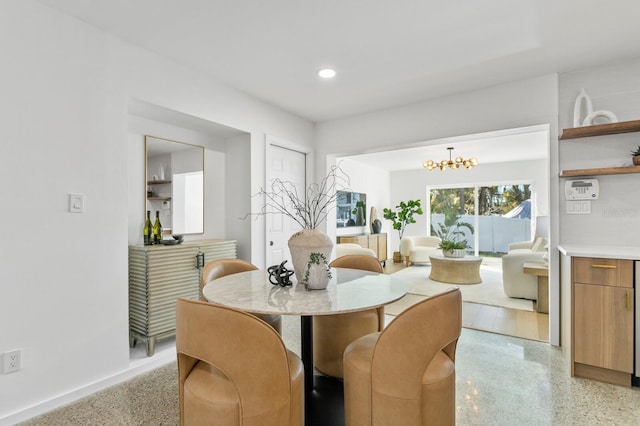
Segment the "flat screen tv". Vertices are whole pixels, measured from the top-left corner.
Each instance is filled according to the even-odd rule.
[[[336,196],[336,209],[337,227],[340,228],[354,226],[366,226],[366,194],[353,192],[341,191],[337,191]]]

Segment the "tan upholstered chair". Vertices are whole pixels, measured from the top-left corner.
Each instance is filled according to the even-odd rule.
[[[258,268],[250,263],[239,259],[226,258],[224,259],[218,259],[208,262],[204,267],[201,274],[200,283],[200,289],[199,293],[201,301],[208,301],[204,298],[203,289],[205,285],[214,280],[232,274],[248,271],[257,270]],[[269,324],[279,333],[281,333],[281,315],[257,314],[253,314]]]
[[[313,354],[315,367],[323,374],[339,378],[343,378],[343,353],[348,344],[359,337],[370,333],[382,330],[384,326],[384,307],[364,311],[334,315],[318,316],[313,317]],[[365,270],[379,273],[383,273],[383,269],[378,258],[368,255],[357,255],[353,254],[340,257],[331,262],[330,266],[335,267]]]
[[[261,426],[302,425],[304,421],[304,371],[301,359],[286,348],[278,333],[264,322],[247,313],[230,308],[194,300],[179,298],[176,304],[176,344],[179,380],[180,425],[226,425]]]
[[[396,317],[382,332],[361,337],[349,345],[345,351],[344,362],[345,421],[347,426],[362,425],[455,425],[455,355],[457,342],[461,332],[461,297],[459,288],[452,288],[442,293],[434,296],[409,308]]]

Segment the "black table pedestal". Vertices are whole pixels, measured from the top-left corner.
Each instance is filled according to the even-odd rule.
[[[345,424],[344,415],[344,396],[343,383],[341,380],[326,376],[314,374],[313,353],[312,316],[301,316],[301,347],[302,359],[305,370],[304,374],[305,402],[305,426],[341,426]]]

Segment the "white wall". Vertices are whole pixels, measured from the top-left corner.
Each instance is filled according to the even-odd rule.
[[[557,79],[555,75],[549,75],[528,80],[520,81],[424,102],[352,117],[325,122],[317,124],[316,138],[319,152],[341,155],[388,150],[394,147],[406,147],[429,142],[438,139],[548,123],[556,124],[557,102]],[[321,156],[317,166],[324,167]]]
[[[637,244],[640,237],[640,230],[637,225],[640,218],[640,187],[638,183],[638,175],[597,176],[600,186],[600,195],[598,199],[591,202],[591,215],[567,215],[564,195],[560,200],[560,242],[566,244],[592,244],[596,242],[605,245],[628,246]],[[640,119],[640,59],[581,71],[562,74],[559,79],[560,107],[559,121],[561,128],[573,128],[573,112],[575,100],[582,88],[592,97],[594,110],[608,110],[614,112],[620,121],[635,120]],[[638,133],[625,134],[566,140],[559,141],[560,169],[577,169],[631,165],[630,151],[638,147],[640,140]],[[562,184],[569,179],[562,179]]]
[[[251,262],[252,243],[251,238],[251,224],[254,220],[250,217],[245,219],[245,215],[251,211],[251,183],[249,170],[250,154],[251,156],[249,135],[242,135],[226,140],[227,154],[227,161],[225,167],[226,173],[222,180],[214,183],[219,186],[224,186],[224,182],[231,182],[234,190],[226,192],[224,203],[219,202],[224,199],[216,199],[211,201],[221,205],[234,206],[227,209],[225,223],[227,237],[238,240],[238,250],[237,257]]]
[[[0,423],[11,424],[106,385],[129,369],[127,294],[127,247],[130,233],[137,225],[129,224],[129,203],[144,203],[144,187],[141,183],[139,197],[129,193],[130,179],[145,180],[135,164],[144,164],[140,151],[129,149],[133,138],[128,135],[127,105],[130,99],[137,99],[239,129],[251,134],[251,144],[264,143],[264,134],[268,132],[312,147],[313,124],[240,93],[167,60],[127,44],[85,24],[29,0],[7,0],[0,3],[0,54],[4,61],[0,71],[0,115],[3,121],[3,138],[0,144],[0,157],[6,160],[0,170],[0,195],[9,203],[0,214],[6,240],[11,242],[0,247],[0,353],[17,348],[23,348],[23,370],[0,377]],[[85,194],[85,214],[68,213],[68,193]],[[252,167],[244,171],[251,176],[252,193],[264,184],[264,173]],[[265,153],[251,150],[251,165],[259,164]]]

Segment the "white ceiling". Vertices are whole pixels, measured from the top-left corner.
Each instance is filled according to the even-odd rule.
[[[330,0],[312,2],[303,0],[107,0],[38,0],[45,4],[138,45],[190,67],[271,104],[315,122],[364,113],[549,73],[573,70],[617,60],[640,57],[640,0],[497,0],[472,1],[396,0],[392,1]],[[335,79],[323,82],[315,72],[325,66],[332,66],[339,72]]]

